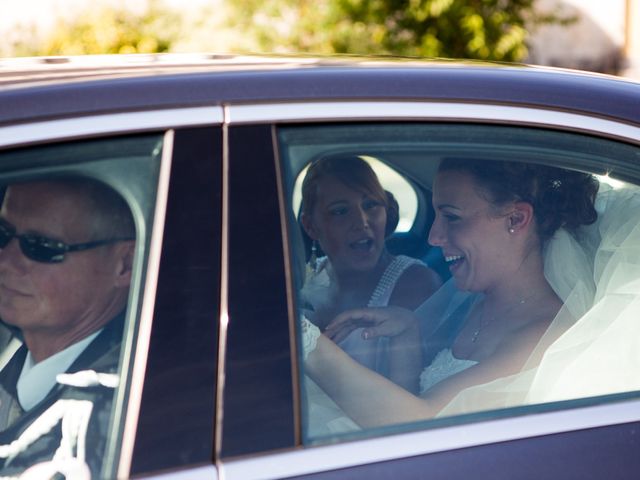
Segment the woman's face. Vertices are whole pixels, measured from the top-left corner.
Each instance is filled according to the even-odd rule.
[[[315,207],[310,217],[304,220],[305,229],[312,238],[318,241],[322,249],[330,259],[333,267],[337,271],[356,271],[360,272],[372,270],[377,264],[384,249],[386,219],[387,221],[386,208],[381,202],[363,190],[352,189],[334,177],[324,177],[319,180],[317,186],[317,197]]]
[[[433,203],[436,216],[429,235],[429,244],[441,247],[451,273],[460,289],[477,292],[487,292],[502,281],[508,281],[514,270],[514,264],[522,259],[517,259],[510,240],[508,215],[499,215],[488,201],[482,195],[473,177],[468,173],[460,171],[446,171],[437,173],[433,190]]]

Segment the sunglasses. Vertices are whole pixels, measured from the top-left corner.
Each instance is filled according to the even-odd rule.
[[[117,238],[70,245],[60,241],[37,235],[31,234],[17,234],[14,226],[5,221],[0,220],[0,249],[5,248],[14,237],[18,240],[21,251],[28,259],[38,262],[45,263],[60,263],[64,261],[66,253],[81,251],[91,249],[105,245],[122,241],[134,240],[134,238]]]

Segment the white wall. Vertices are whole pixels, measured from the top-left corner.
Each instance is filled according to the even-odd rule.
[[[543,26],[533,31],[530,43],[530,54],[527,62],[547,65],[594,70],[615,73],[623,64],[623,56],[625,17],[625,0],[538,0],[538,6],[542,9],[560,7],[561,11],[577,17],[577,22],[567,26]]]

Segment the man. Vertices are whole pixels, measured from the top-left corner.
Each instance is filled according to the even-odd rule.
[[[135,245],[134,222],[126,202],[114,191],[97,181],[85,177],[14,184],[7,188],[0,212],[0,317],[24,342],[0,373],[0,431],[0,445],[19,444],[20,451],[0,452],[0,463],[3,475],[49,459],[64,441],[68,451],[74,452],[81,438],[63,439],[59,427],[47,429],[41,426],[74,414],[76,423],[91,422],[87,439],[87,461],[93,471],[100,471],[100,452],[104,446],[112,396],[117,377],[103,374],[117,372],[124,317],[127,304]],[[36,440],[28,440],[23,434],[30,425],[31,430],[41,428]]]

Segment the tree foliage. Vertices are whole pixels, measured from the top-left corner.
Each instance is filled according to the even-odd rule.
[[[91,9],[79,15],[58,17],[52,28],[43,34],[33,29],[21,32],[13,46],[13,55],[18,56],[34,55],[38,56],[96,54],[139,53],[153,53],[169,51],[180,32],[180,17],[155,1],[151,1],[145,10],[137,13],[122,7],[113,6],[106,3],[92,5]]]
[[[542,23],[566,23],[572,21],[555,12],[543,14],[536,10],[535,0],[325,0],[233,0],[231,23],[244,33],[244,48],[281,52],[297,51],[319,53],[373,54],[430,57],[468,58],[489,60],[518,61],[527,56],[527,29]]]

